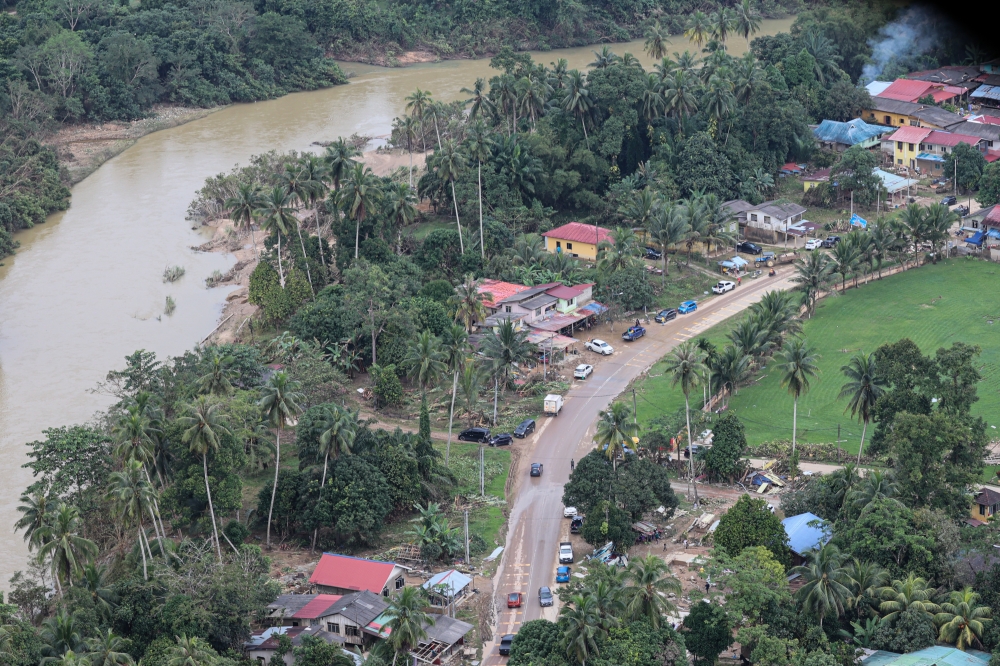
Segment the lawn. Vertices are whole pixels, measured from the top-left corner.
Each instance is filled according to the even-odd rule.
[[[834,443],[840,425],[842,446],[849,451],[858,449],[862,427],[843,412],[847,401],[836,399],[844,379],[840,369],[856,351],[870,352],[881,344],[909,336],[927,354],[933,354],[938,348],[959,341],[982,346],[979,368],[983,378],[978,387],[979,400],[973,407],[972,413],[994,419],[1000,410],[1000,301],[994,287],[1000,286],[1000,267],[980,261],[958,259],[905,272],[822,301],[814,317],[804,323],[804,335],[820,354],[820,375],[813,380],[811,390],[800,399],[798,413],[798,440],[813,443]],[[778,376],[765,371],[754,385],[741,389],[729,404],[745,423],[749,444],[791,437],[792,401],[786,390],[780,387]],[[647,379],[636,387],[642,392],[637,416],[642,423],[662,413],[672,413],[683,406],[683,395],[672,387],[659,362],[652,368]],[[731,322],[723,322],[706,333],[717,345],[723,341]]]
[[[452,491],[452,495],[478,495],[479,491],[478,470],[479,444],[453,441],[451,447],[451,468],[458,478],[457,487]],[[485,447],[484,452],[485,482],[485,495],[504,499],[511,460],[510,449]],[[469,512],[469,526],[470,536],[475,534],[482,537],[491,551],[495,543],[503,541],[504,535],[499,533],[505,521],[502,506],[483,506]],[[435,446],[443,456],[445,447],[444,443],[434,442]]]

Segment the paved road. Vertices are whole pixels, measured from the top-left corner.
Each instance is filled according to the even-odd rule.
[[[496,645],[502,635],[515,633],[523,622],[543,617],[554,621],[557,613],[556,607],[541,608],[536,597],[540,586],[554,587],[558,543],[568,537],[569,521],[562,517],[562,486],[568,481],[570,459],[579,460],[593,448],[592,437],[597,415],[639,375],[677,345],[743,310],[769,290],[790,288],[791,268],[785,268],[775,277],[748,281],[732,292],[709,300],[693,314],[683,315],[665,325],[651,324],[645,337],[634,343],[624,343],[619,339],[610,341],[615,349],[614,354],[597,365],[594,373],[587,380],[574,383],[566,396],[562,413],[557,417],[544,419],[532,439],[525,440],[505,550],[494,584],[499,615],[493,643],[486,646],[484,665],[493,666],[504,662],[497,652]],[[522,609],[506,609],[506,594],[517,591],[526,594],[526,603]],[[530,462],[544,463],[544,476],[533,478],[527,476]],[[575,553],[578,561],[584,553]]]

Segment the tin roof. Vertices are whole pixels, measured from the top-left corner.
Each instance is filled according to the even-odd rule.
[[[943,88],[940,84],[936,84],[925,81],[905,79],[897,79],[884,90],[876,96],[899,101],[914,102],[935,90]]]
[[[906,126],[898,128],[895,133],[885,138],[893,141],[916,144],[922,142],[933,130],[926,128],[922,128],[910,126]]]
[[[817,520],[821,525],[825,525],[826,521],[809,512],[785,518],[782,522],[789,540],[789,547],[792,551],[801,556],[810,550],[816,549],[829,541],[831,535],[827,534],[822,528],[808,524]]]
[[[384,562],[325,552],[310,578],[310,583],[330,587],[360,591],[365,589],[379,595],[387,584],[396,566],[394,562]]]
[[[988,99],[994,101],[1000,101],[1000,85],[983,85],[971,93],[970,94],[970,98],[983,99]]]
[[[528,286],[491,279],[484,279],[479,289],[479,293],[482,294],[488,293],[492,295],[492,299],[483,303],[488,308],[496,308],[498,303],[513,295],[529,289]]]
[[[542,236],[574,242],[581,242],[594,244],[596,238],[598,242],[609,239],[610,235],[610,230],[592,225],[588,225],[577,222],[570,222],[542,234]]]
[[[861,662],[863,666],[985,666],[989,663],[989,655],[985,653],[975,653],[971,651],[964,651],[948,646],[934,646],[906,654],[900,655],[878,652]],[[887,655],[894,655],[896,658],[887,658]],[[873,660],[876,655],[880,658]]]
[[[456,595],[471,583],[472,579],[464,574],[453,569],[449,569],[435,575],[422,585],[425,590],[432,591],[438,591],[442,586],[453,595]]]
[[[919,110],[922,106],[913,102],[903,101],[877,96],[872,96],[873,108],[875,110],[890,113],[895,113],[903,115],[910,115],[915,111]]]
[[[934,130],[922,141],[928,144],[952,147],[956,146],[961,143],[965,143],[971,146],[975,146],[982,140],[980,137],[963,134]]]
[[[964,121],[964,117],[935,106],[928,106],[915,111],[912,115],[920,120],[937,126],[946,129],[950,129],[950,127]]]

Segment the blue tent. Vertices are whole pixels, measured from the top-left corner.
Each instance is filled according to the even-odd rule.
[[[810,550],[816,549],[825,544],[831,537],[826,521],[811,513],[806,513],[785,518],[782,522],[789,540],[789,548],[798,555],[802,556]],[[808,523],[818,521],[822,526],[813,526]]]

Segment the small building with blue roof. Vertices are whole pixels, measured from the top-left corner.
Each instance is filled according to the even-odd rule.
[[[838,152],[842,152],[855,145],[859,145],[866,149],[880,146],[880,137],[884,134],[893,132],[895,128],[886,126],[870,124],[858,118],[846,122],[842,122],[824,119],[813,131],[815,138],[824,147],[830,148]]]
[[[796,564],[803,562],[807,552],[819,548],[831,539],[831,534],[826,522],[814,514],[809,512],[785,518],[782,523],[788,538],[789,547],[796,559]]]

